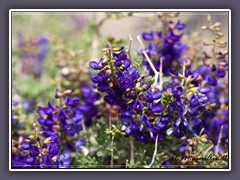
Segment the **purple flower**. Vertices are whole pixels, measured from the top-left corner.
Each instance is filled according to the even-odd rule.
[[[106,82],[102,82],[104,83],[100,83],[97,85],[97,89],[101,92],[106,92],[109,88],[109,84]]]
[[[70,98],[67,96],[66,95],[64,102],[65,100],[65,104],[71,107],[76,107],[79,103],[80,99],[77,97]]]
[[[152,92],[152,90],[148,89],[150,90],[146,91],[148,92],[143,95],[146,97],[146,101],[150,103],[151,103],[155,100],[157,100],[161,98],[162,94],[163,93],[159,90],[154,91],[156,92]]]
[[[150,41],[154,39],[154,31],[150,31],[152,32],[147,33],[149,32],[143,32],[142,34],[142,38],[145,40]]]
[[[225,75],[225,70],[220,68],[217,68],[216,73],[218,77],[223,78]]]
[[[92,69],[97,70],[101,69],[103,66],[103,59],[102,58],[98,61],[100,62],[91,61],[89,64],[89,65]]]
[[[33,156],[34,157],[39,155],[39,149],[35,146],[33,146],[30,151],[31,156]]]
[[[176,25],[176,29],[181,30],[185,28],[185,24],[180,22],[180,21],[179,19]]]
[[[29,150],[31,147],[31,143],[30,143],[25,140],[26,141],[23,141],[21,145],[24,150]]]
[[[125,51],[121,51],[121,52],[117,54],[118,53],[113,53],[113,58],[117,61],[125,60],[127,57],[127,55]]]
[[[136,99],[133,105],[133,109],[138,113],[140,113],[142,111],[143,107],[143,103],[138,99]]]
[[[61,166],[59,167],[63,166],[64,167],[68,167],[70,165],[71,159],[71,153],[67,152],[63,153],[58,156],[58,158],[60,162],[60,163]]]
[[[74,143],[75,148],[79,151],[82,151],[82,146],[86,145],[85,144],[85,139],[76,139]]]
[[[199,92],[203,94],[207,94],[210,90],[210,88],[206,86],[207,87],[203,87],[199,86]]]
[[[150,107],[149,105],[151,111],[154,113],[160,113],[163,109],[163,107],[161,103],[160,102],[158,103],[152,102],[154,103],[150,103]]]

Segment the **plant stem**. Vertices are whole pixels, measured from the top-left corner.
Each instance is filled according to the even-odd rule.
[[[111,150],[111,156],[110,167],[113,168],[113,163],[114,149],[114,135],[113,134],[109,135],[111,136],[110,146]],[[112,120],[111,117],[112,119],[111,114],[110,112],[109,121],[109,129],[111,132],[112,128]]]
[[[134,151],[135,147],[134,146],[134,141],[132,136],[130,136],[130,147],[131,151],[130,156],[130,162],[134,163]]]
[[[150,65],[150,66],[153,71],[155,75],[154,78],[155,76],[155,80],[153,84],[153,87],[157,85],[157,82],[159,74],[152,62],[148,55],[147,56],[147,52],[145,50],[144,44],[143,43],[140,37],[141,36],[137,36],[137,38],[141,45],[143,50],[142,51],[146,59]]]
[[[160,60],[160,64],[159,73],[159,79],[160,81],[159,86],[160,91],[162,87],[162,70],[163,66],[162,68],[163,64],[163,59],[161,56]]]
[[[84,118],[82,120],[82,124],[84,136],[85,139],[87,144],[88,144],[87,131],[86,130]]]
[[[151,60],[147,54],[147,52],[145,50],[144,44],[143,43],[140,37],[141,36],[137,36],[137,38],[141,45],[143,50],[142,51],[146,59],[150,65],[155,74],[159,74],[158,73],[155,67],[151,61]]]
[[[223,127],[222,125],[220,131],[218,141],[216,148],[215,153],[218,154],[218,150],[221,142],[222,137],[222,133]]]
[[[186,64],[185,63],[185,59],[183,62],[183,76],[184,78],[182,79],[181,86],[183,86],[184,85],[185,73]]]
[[[110,167],[113,168],[113,164],[114,152],[114,135],[112,135],[111,140],[111,162]]]
[[[131,55],[130,52],[133,39],[132,38],[130,32],[129,35],[129,46],[127,50],[127,51],[130,61],[132,61]]]
[[[58,74],[57,79],[57,87],[60,92],[61,92],[61,76],[62,75]],[[61,98],[58,98],[57,101],[59,108],[61,105]]]
[[[158,133],[155,140],[155,148],[152,159],[151,163],[149,165],[143,166],[146,168],[151,168],[155,160],[155,159],[157,152],[158,138]]]

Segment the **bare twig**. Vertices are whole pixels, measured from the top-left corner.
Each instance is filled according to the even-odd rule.
[[[145,50],[144,44],[143,43],[140,37],[141,36],[137,36],[137,38],[141,45],[143,50],[142,51],[146,59],[150,65],[150,66],[153,71],[155,75],[154,78],[155,76],[155,80],[153,84],[153,86],[154,88],[157,84],[159,74],[152,62],[148,55],[147,56],[147,52]]]
[[[218,141],[215,151],[216,154],[218,154],[219,147],[221,143],[222,135],[223,126],[221,126],[220,133],[219,134]]]
[[[163,64],[163,57],[160,58],[160,63],[159,74],[159,78],[160,82],[159,85],[159,89],[163,88],[162,87],[162,70],[163,66],[162,68]]]
[[[114,137],[112,134],[111,141],[111,162],[110,167],[113,168],[113,164],[114,152]]]
[[[182,79],[181,86],[183,86],[184,85],[185,73],[186,64],[185,63],[185,59],[183,62],[183,76],[184,78]]]
[[[61,76],[59,73],[57,76],[57,88],[61,93]],[[61,98],[58,98],[57,101],[59,108],[61,105]]]
[[[110,167],[113,168],[113,164],[114,150],[114,136],[115,135],[111,134],[111,140],[110,144],[111,152],[111,158]],[[111,114],[110,112],[109,121],[109,129],[111,132],[112,128],[112,119]]]
[[[84,117],[82,120],[82,125],[84,136],[86,141],[88,142],[87,133],[85,125]]]
[[[215,146],[212,145],[209,147],[205,150],[204,150],[202,154],[205,155]]]
[[[152,86],[155,87],[157,86],[158,76],[158,74],[155,74],[154,77],[155,81],[154,79],[154,82]]]
[[[130,52],[133,39],[132,38],[130,32],[129,34],[129,46],[127,50],[127,51],[130,61],[131,59],[132,61],[131,56]]]
[[[155,160],[155,159],[157,152],[158,139],[158,135],[157,134],[155,141],[155,148],[152,159],[151,163],[149,165],[143,166],[146,168],[151,168]]]
[[[132,136],[130,136],[130,147],[131,151],[130,156],[130,162],[134,162],[134,149],[135,149],[134,145],[134,141]]]
[[[147,56],[147,52],[145,50],[144,44],[143,43],[140,37],[141,36],[137,36],[137,38],[141,45],[143,50],[142,51],[146,59],[150,65],[155,74],[159,74],[158,73],[155,67],[151,61],[148,55]]]

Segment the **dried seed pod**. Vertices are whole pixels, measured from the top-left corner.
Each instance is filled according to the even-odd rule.
[[[212,45],[214,43],[208,42],[203,42],[203,45],[208,46]]]
[[[36,135],[30,135],[28,138],[33,141],[34,140],[36,140]]]
[[[45,139],[43,143],[45,145],[50,143],[51,141],[51,137],[49,137]]]
[[[219,27],[214,27],[213,30],[215,32],[219,32],[223,30]]]
[[[210,22],[211,22],[212,19],[210,15],[207,16],[207,21]]]
[[[219,22],[215,22],[217,23],[213,23],[215,24],[212,26],[217,27],[221,26],[221,23]]]

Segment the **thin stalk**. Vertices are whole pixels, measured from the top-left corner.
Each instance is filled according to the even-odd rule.
[[[181,86],[183,86],[184,85],[185,73],[186,66],[185,61],[184,59],[183,64],[183,76],[184,78],[182,79]]]
[[[147,54],[147,52],[145,50],[144,44],[143,43],[140,37],[141,36],[137,36],[137,38],[141,45],[143,50],[142,51],[146,59],[150,65],[155,74],[159,74],[158,73],[156,69],[151,60]]]
[[[203,151],[203,155],[206,155],[214,146],[212,144],[211,146],[207,148],[207,149]]]
[[[130,136],[130,150],[131,148],[130,157],[130,162],[134,163],[134,157],[135,159],[134,154],[134,149],[135,149],[134,145],[134,141],[132,136]]]
[[[84,118],[82,120],[82,125],[83,129],[84,137],[87,143],[88,143],[87,133],[85,125]]]
[[[151,163],[149,165],[143,166],[146,168],[151,168],[154,163],[157,152],[158,139],[158,135],[157,134],[155,141],[155,148],[152,159]]]
[[[218,154],[218,150],[221,142],[222,137],[222,133],[223,127],[222,125],[220,131],[218,141],[216,148],[215,153]]]
[[[129,46],[127,50],[127,51],[130,61],[132,61],[131,54],[130,52],[133,39],[132,38],[130,32],[129,35]]]
[[[154,88],[157,84],[157,82],[159,74],[152,62],[148,55],[147,56],[147,52],[145,50],[144,44],[143,43],[140,37],[141,36],[137,36],[137,38],[141,45],[143,50],[142,51],[146,59],[150,65],[150,66],[153,71],[155,75],[154,74],[155,80],[153,84],[153,86]]]
[[[161,56],[160,60],[160,64],[159,73],[159,78],[160,82],[159,85],[159,89],[163,88],[162,87],[162,70],[163,66],[162,68],[163,64],[163,59]]]
[[[57,87],[60,92],[61,92],[61,77],[60,76],[62,75],[58,74],[57,79]],[[58,98],[57,101],[59,108],[61,105],[61,98]]]
[[[114,154],[114,137],[116,136],[112,135],[111,140],[111,162],[110,167],[113,168],[113,164]]]
[[[111,134],[110,149],[111,147],[111,156],[110,167],[113,168],[113,164],[114,150],[114,135]],[[109,129],[111,132],[112,128],[112,118],[110,113],[109,120]]]

